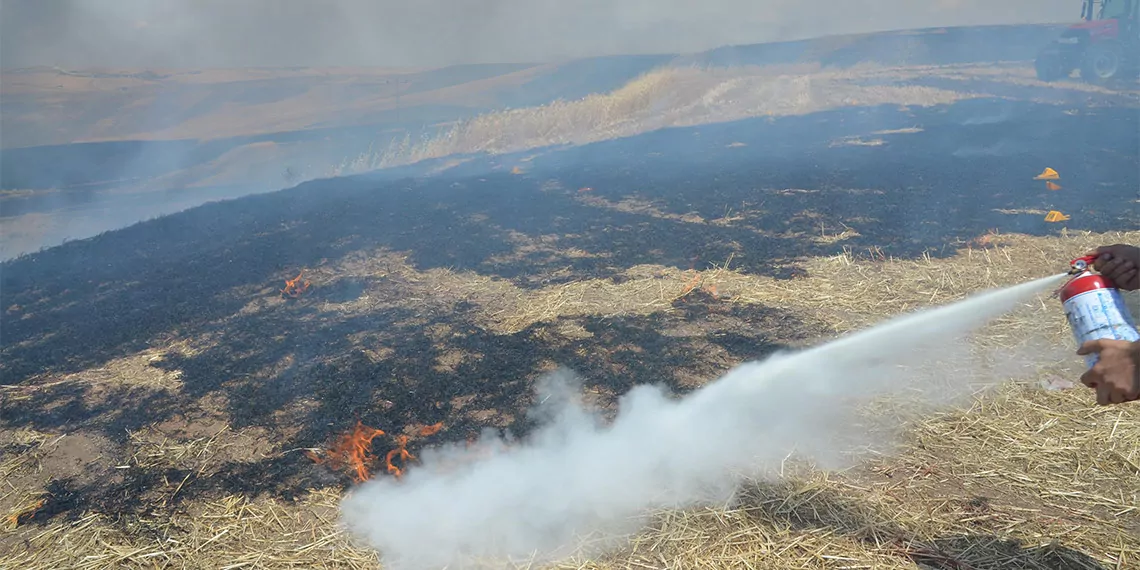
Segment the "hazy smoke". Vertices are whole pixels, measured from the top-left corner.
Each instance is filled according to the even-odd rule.
[[[691,52],[719,46],[921,26],[1069,21],[1077,17],[1071,0],[932,0],[920,3],[903,0],[710,0],[701,3],[684,0],[319,0],[199,0],[175,2],[160,0],[0,0],[0,67],[47,65],[74,70],[94,67],[203,68],[255,66],[437,66],[457,63],[541,62],[588,55]],[[423,87],[417,113],[392,113],[392,85],[339,80],[327,84],[317,77],[261,81],[251,75],[232,83],[222,75],[183,76],[173,80],[64,78],[29,91],[20,76],[4,74],[3,149],[107,139],[209,139],[284,129],[284,142],[303,132],[293,122],[257,121],[255,111],[236,133],[229,114],[233,108],[254,108],[259,97],[271,101],[276,114],[307,113],[299,107],[338,109],[335,113],[314,113],[308,125],[341,125],[360,101],[360,113],[348,121],[376,126],[376,139],[362,142],[349,126],[321,141],[314,138],[270,147],[237,146],[215,160],[186,147],[151,145],[135,150],[133,159],[103,163],[103,147],[71,148],[63,161],[50,149],[24,163],[56,165],[30,180],[14,180],[8,167],[4,188],[50,191],[5,203],[6,217],[0,221],[0,259],[82,238],[215,199],[274,190],[328,174],[340,162],[389,143],[384,131],[459,118],[439,115],[457,95],[439,98],[426,86],[443,77],[428,71],[413,78]],[[610,89],[615,78],[604,66],[602,72],[554,71],[504,97],[475,105],[508,106],[517,94],[529,104]],[[546,93],[550,83],[565,82],[573,92]],[[962,46],[941,45],[927,49],[953,54]],[[289,103],[296,89],[307,90],[306,95]],[[864,47],[861,56],[873,60],[872,48]],[[227,121],[227,128],[214,129],[214,121]],[[40,214],[24,215],[24,205]]]
[[[623,397],[617,418],[608,426],[578,401],[573,374],[562,372],[546,378],[538,387],[538,405],[533,412],[547,423],[530,438],[511,445],[487,436],[474,450],[457,447],[424,452],[423,463],[400,482],[384,479],[365,484],[344,500],[343,514],[350,527],[380,550],[387,568],[460,568],[482,559],[546,560],[570,554],[588,542],[594,547],[610,545],[624,533],[635,532],[649,509],[682,507],[728,499],[742,476],[772,476],[792,453],[825,468],[843,466],[855,456],[859,446],[888,444],[890,440],[880,429],[899,426],[885,414],[876,423],[858,413],[859,407],[884,394],[911,394],[927,404],[944,405],[969,392],[976,382],[993,384],[1007,379],[1025,359],[990,368],[974,346],[960,341],[966,334],[1023,302],[1058,280],[1058,276],[973,297],[957,304],[901,317],[869,330],[809,350],[745,364],[683,399],[671,398],[659,387],[639,386]]]
[[[931,0],[920,2],[905,0],[708,0],[699,3],[686,0],[422,0],[413,1],[375,0],[198,0],[178,2],[159,0],[4,0],[0,8],[0,57],[3,65],[210,67],[224,66],[421,65],[431,66],[457,63],[543,61],[554,58],[626,53],[668,53],[694,51],[730,44],[757,43],[832,34],[934,26],[1058,22],[1076,20],[1080,8],[1071,0]]]

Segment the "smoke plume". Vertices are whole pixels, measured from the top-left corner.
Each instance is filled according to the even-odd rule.
[[[344,66],[432,66],[465,63],[530,62],[608,54],[689,52],[726,45],[795,39],[839,33],[856,33],[919,27],[991,24],[1051,23],[1076,19],[1080,8],[1071,0],[941,0],[921,2],[906,0],[834,0],[814,3],[795,0],[707,0],[701,3],[679,0],[482,0],[474,3],[449,0],[394,1],[390,0],[268,0],[168,2],[156,0],[3,0],[0,55],[4,67],[36,65],[137,67]]]
[[[344,500],[343,515],[350,528],[380,550],[387,568],[465,568],[489,560],[544,561],[615,545],[622,536],[637,531],[651,509],[686,507],[729,499],[742,477],[773,477],[791,455],[824,468],[838,468],[857,458],[860,447],[889,445],[889,439],[880,428],[898,427],[899,422],[884,415],[876,421],[858,412],[881,395],[907,394],[926,405],[946,406],[981,385],[1005,381],[1016,369],[987,366],[974,344],[963,341],[970,332],[1022,303],[1058,280],[1057,276],[978,295],[955,304],[900,317],[863,332],[802,352],[777,354],[763,361],[746,363],[698,391],[678,400],[657,386],[638,386],[622,398],[616,419],[607,425],[579,400],[575,376],[565,370],[549,376],[537,385],[537,404],[531,413],[545,425],[524,441],[499,440],[489,433],[474,448],[454,447],[425,451],[422,466],[412,470],[402,481],[378,480],[364,484]]]

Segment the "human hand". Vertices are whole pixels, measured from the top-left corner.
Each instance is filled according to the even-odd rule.
[[[1104,405],[1140,400],[1140,345],[1140,341],[1131,341],[1107,339],[1098,339],[1085,342],[1078,350],[1078,355],[1099,354],[1098,362],[1081,376],[1081,382],[1097,391],[1097,404]]]
[[[1140,289],[1140,247],[1123,244],[1100,246],[1086,255],[1096,255],[1093,266],[1096,270],[1114,283],[1117,288],[1130,291]]]

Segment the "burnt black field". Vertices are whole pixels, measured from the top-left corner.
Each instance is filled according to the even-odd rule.
[[[358,418],[392,432],[411,422],[448,424],[442,439],[464,439],[487,426],[455,418],[455,401],[509,415],[509,429],[525,433],[529,382],[550,359],[580,371],[592,387],[616,394],[701,360],[701,346],[715,344],[732,357],[698,369],[709,378],[738,362],[819,337],[823,329],[780,306],[724,308],[697,294],[671,313],[637,317],[575,317],[591,338],[551,340],[552,322],[498,335],[479,324],[474,306],[462,300],[425,310],[404,301],[398,281],[379,276],[370,283],[327,282],[302,299],[266,311],[242,313],[257,289],[275,291],[293,272],[380,248],[403,253],[418,271],[443,268],[502,278],[526,290],[586,279],[616,279],[638,263],[700,269],[734,255],[734,269],[790,279],[806,257],[873,251],[898,258],[947,255],[988,230],[1052,236],[1061,231],[1102,231],[1140,228],[1140,110],[1126,105],[1078,108],[983,98],[927,108],[854,107],[800,116],[668,129],[574,148],[554,148],[504,156],[480,156],[433,176],[428,164],[345,178],[316,180],[284,190],[206,205],[14,259],[0,265],[4,317],[0,351],[0,382],[24,396],[0,398],[0,427],[94,431],[121,443],[126,430],[176,419],[222,413],[234,427],[278,425],[275,415],[301,399],[314,403],[278,441],[283,448],[317,447]],[[336,476],[295,454],[254,461],[232,460],[187,483],[173,503],[224,492],[291,496]],[[51,482],[52,501],[36,517],[75,516],[88,507],[126,515],[157,507],[139,498],[186,473],[155,468],[106,477],[95,474]],[[180,339],[210,335],[219,341],[193,356],[171,354],[152,366],[183,372],[179,392],[131,386],[108,388],[52,380]],[[377,312],[336,320],[321,316],[320,305],[354,300],[366,289],[387,298]],[[533,255],[518,251],[516,235],[558,235],[560,248],[605,252],[606,256]],[[370,332],[392,350],[382,360],[367,356],[353,337]],[[432,366],[441,353],[456,349],[480,356],[443,371]],[[1063,191],[1049,191],[1033,177],[1047,165],[1061,172]],[[684,221],[681,215],[714,221],[733,209],[751,214],[731,225]],[[811,236],[848,228],[858,236],[826,246]],[[597,201],[651,203],[658,213],[599,206]],[[1048,224],[1037,211],[1056,210],[1072,216],[1063,224]],[[699,322],[696,335],[668,334],[670,327]],[[428,331],[439,324],[455,334],[443,344]],[[880,139],[876,145],[844,144],[854,139]],[[294,363],[283,370],[275,366],[288,356]]]

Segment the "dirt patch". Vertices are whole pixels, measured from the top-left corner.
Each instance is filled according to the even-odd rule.
[[[50,474],[54,478],[75,478],[87,473],[106,473],[113,463],[112,446],[108,440],[97,435],[79,433],[64,437],[50,447],[46,454],[40,461],[39,469]]]
[[[96,433],[74,432],[57,435],[23,429],[0,432],[0,476],[5,482],[0,494],[0,515],[6,530],[11,531],[26,523],[49,520],[76,507],[76,500],[69,488],[90,488],[102,484],[115,485],[122,484],[124,477],[119,467],[123,457],[121,449],[105,436]],[[14,545],[4,533],[0,533],[0,552]]]

